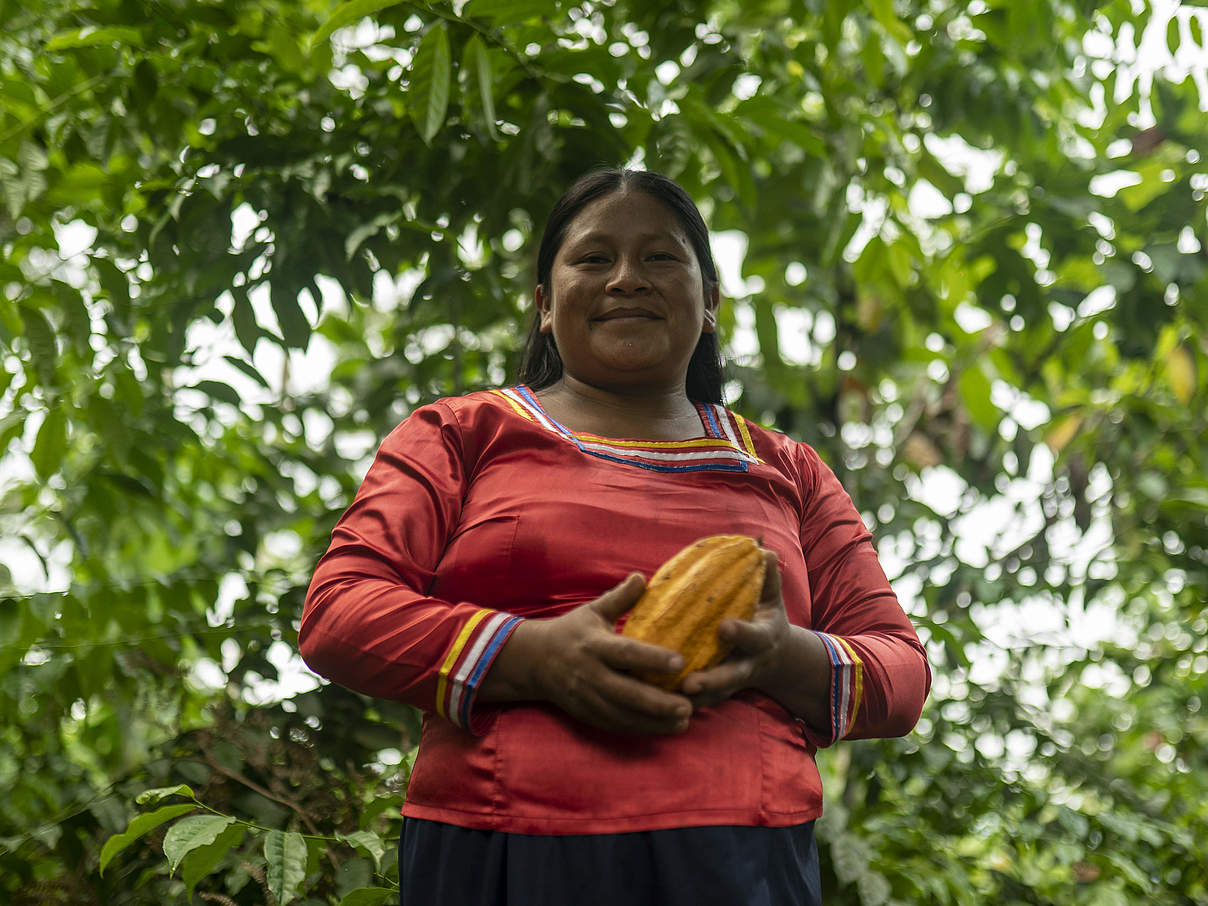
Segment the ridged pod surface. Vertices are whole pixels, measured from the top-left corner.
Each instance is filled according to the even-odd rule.
[[[630,612],[622,630],[622,635],[676,650],[684,656],[686,666],[677,673],[638,674],[641,679],[670,690],[677,689],[687,674],[714,666],[730,652],[717,637],[718,625],[726,618],[748,619],[753,615],[762,590],[766,566],[757,540],[743,535],[719,535],[702,539],[685,548],[661,566],[647,584],[646,590]]]

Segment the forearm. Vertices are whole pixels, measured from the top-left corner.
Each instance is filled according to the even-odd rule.
[[[466,603],[455,603],[424,596],[403,585],[379,579],[331,578],[322,564],[308,596],[299,635],[299,647],[305,661],[316,672],[363,694],[403,701],[437,714],[468,728],[479,682],[519,621],[515,616]]]

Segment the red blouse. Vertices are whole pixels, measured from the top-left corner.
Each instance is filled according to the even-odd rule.
[[[931,681],[924,651],[878,563],[870,535],[836,478],[810,447],[755,425],[718,405],[699,404],[701,436],[677,443],[611,439],[573,433],[549,418],[526,386],[438,401],[415,411],[386,438],[353,503],[340,520],[311,583],[299,635],[301,654],[316,672],[365,694],[410,702],[424,710],[423,732],[403,814],[470,827],[528,833],[605,833],[717,824],[787,826],[817,818],[823,804],[814,750],[845,737],[881,737],[907,734],[916,722]],[[475,704],[482,678],[519,619],[552,617],[597,597],[636,569],[649,576],[669,557],[699,537],[723,533],[752,535],[779,555],[788,619],[819,634],[832,656],[831,726],[811,729],[769,698],[751,690],[696,714],[684,734],[652,737],[601,732],[543,704]]]

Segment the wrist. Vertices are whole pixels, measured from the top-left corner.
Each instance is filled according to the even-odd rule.
[[[517,624],[492,664],[481,684],[478,695],[478,700],[500,702],[534,700],[543,698],[541,672],[541,637],[543,633],[541,620],[524,619]]]
[[[757,686],[759,691],[783,705],[789,711],[812,725],[825,718],[828,711],[827,699],[829,690],[829,659],[824,645],[815,633],[800,626],[790,625],[788,635],[783,644],[778,646]]]
[[[769,697],[779,699],[787,686],[793,682],[794,669],[793,664],[799,662],[801,641],[797,636],[798,627],[790,625],[786,627],[785,634],[780,642],[769,647],[759,662],[756,672],[751,679],[751,686]]]
[[[522,700],[545,700],[544,661],[543,655],[545,631],[548,621],[542,620],[525,620],[522,625],[517,627],[517,631],[523,630],[516,653],[519,664],[517,683],[518,687],[518,697]]]

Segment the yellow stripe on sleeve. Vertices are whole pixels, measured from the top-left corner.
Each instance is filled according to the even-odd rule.
[[[482,609],[469,618],[456,638],[439,670],[439,676],[436,694],[436,712],[443,717],[448,717],[445,706],[445,692],[447,687],[448,675],[458,658],[477,625],[484,619],[495,611],[488,609]]]
[[[848,730],[854,725],[860,704],[862,700],[862,662],[850,644],[840,636],[831,636],[839,641],[847,651],[853,662],[853,688],[852,692],[853,702],[850,717],[848,721]]]

